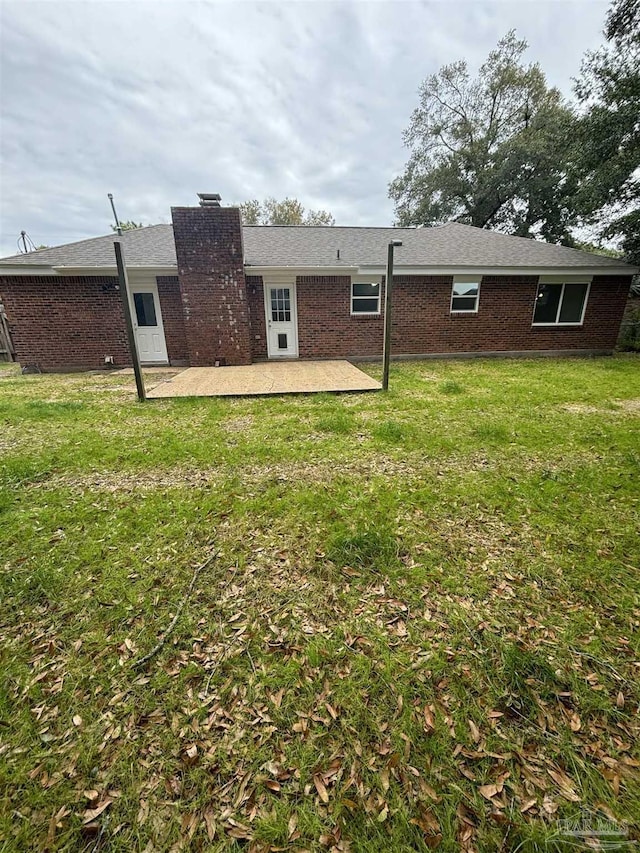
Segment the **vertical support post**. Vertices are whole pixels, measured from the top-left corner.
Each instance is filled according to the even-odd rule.
[[[392,308],[393,274],[394,254],[394,247],[402,246],[402,242],[398,240],[389,241],[388,250],[385,291],[385,305],[384,328],[383,351],[383,368],[382,389],[387,391],[389,383],[390,355],[391,354]]]
[[[114,245],[119,282],[120,291],[124,313],[130,354],[132,358],[133,366],[136,382],[138,398],[140,402],[146,401],[146,395],[139,358],[136,339],[133,327],[130,306],[128,281],[122,244],[118,241],[114,241]]]

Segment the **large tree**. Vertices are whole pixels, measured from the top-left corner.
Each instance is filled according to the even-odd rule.
[[[335,220],[332,214],[323,210],[306,210],[301,202],[296,199],[288,197],[279,202],[274,198],[268,198],[261,202],[255,199],[239,204],[244,225],[323,225],[330,226],[335,224]]]
[[[585,222],[595,225],[600,238],[618,240],[628,259],[640,264],[640,0],[614,0],[608,13],[604,33],[608,43],[597,51],[587,54],[575,89],[583,109],[577,128],[574,163],[578,184],[575,203]]]
[[[569,231],[573,218],[564,201],[568,189],[564,154],[574,118],[557,89],[549,87],[538,64],[523,65],[522,58],[528,44],[510,31],[491,52],[476,77],[472,77],[464,60],[447,65],[421,83],[419,101],[403,139],[411,151],[404,173],[390,184],[390,197],[395,201],[397,222],[401,225],[434,225],[454,220],[485,228],[494,228],[522,236],[539,235],[550,241],[571,242]]]

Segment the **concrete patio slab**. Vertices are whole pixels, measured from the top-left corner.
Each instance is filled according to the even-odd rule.
[[[187,368],[181,367],[161,365],[157,366],[143,364],[141,367],[143,376],[169,374],[174,375]],[[122,368],[111,371],[114,375],[134,375],[134,371],[132,367],[128,368]]]
[[[146,395],[150,398],[165,398],[203,396],[232,396],[335,392],[352,392],[380,390],[381,384],[348,362],[337,361],[299,361],[275,362],[229,367],[197,367],[187,368],[177,375],[159,383]]]

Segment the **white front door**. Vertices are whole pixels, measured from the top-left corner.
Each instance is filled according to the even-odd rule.
[[[132,318],[137,341],[138,352],[141,363],[168,363],[168,358],[157,287],[153,284],[143,285],[131,284]]]
[[[282,284],[272,284],[265,282],[265,307],[266,311],[268,354],[268,358],[285,357],[297,357],[298,353],[297,328],[296,294],[294,283]]]

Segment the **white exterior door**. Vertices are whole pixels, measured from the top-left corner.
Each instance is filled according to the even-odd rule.
[[[286,357],[290,358],[298,356],[298,349],[296,297],[295,283],[290,282],[286,283],[271,283],[267,281],[265,285],[265,303],[267,330],[268,358]]]
[[[168,356],[162,320],[158,293],[156,284],[131,284],[132,318],[137,341],[138,352],[141,363],[168,363]]]

